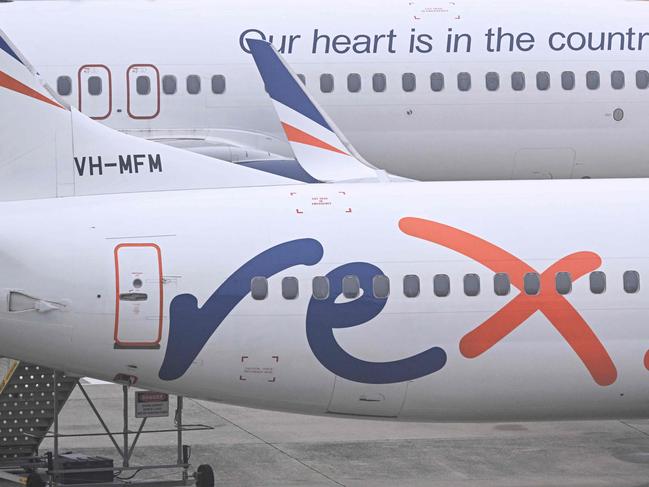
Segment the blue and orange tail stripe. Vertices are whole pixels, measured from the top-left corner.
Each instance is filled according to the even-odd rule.
[[[363,180],[376,180],[376,171],[354,149],[314,97],[309,94],[304,84],[270,43],[264,41],[247,39],[248,45],[276,112],[290,146],[298,163],[315,178],[322,181]]]
[[[64,109],[64,107],[53,99],[43,94],[3,71],[1,68],[4,63],[0,61],[0,87],[32,98],[56,107]],[[21,69],[25,70],[25,74],[29,76],[34,76],[30,67],[26,65],[16,51],[6,39],[4,34],[0,30],[0,56],[4,53],[22,65]],[[6,60],[11,63],[12,61]]]
[[[330,125],[305,93],[302,87],[275,53],[271,44],[265,41],[251,39],[247,39],[248,45],[264,81],[266,90],[271,98],[310,119],[328,130],[333,131]]]

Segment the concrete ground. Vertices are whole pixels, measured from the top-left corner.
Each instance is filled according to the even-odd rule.
[[[306,486],[328,487],[335,486],[411,487],[418,486],[649,486],[649,421],[614,421],[498,424],[438,424],[402,423],[331,417],[313,417],[255,410],[186,399],[184,423],[211,425],[214,430],[187,434],[184,441],[193,447],[192,464],[209,463],[216,469],[217,486],[239,487]],[[133,463],[174,463],[176,458],[175,433],[143,435]],[[61,425],[62,433],[86,433],[99,431],[99,425],[77,389],[63,411]],[[113,385],[87,385],[87,389],[113,430],[121,430],[121,388]],[[61,448],[95,455],[114,455],[107,438],[89,437],[63,440]],[[149,428],[173,426],[171,419],[150,421]],[[44,444],[43,453],[51,448],[51,439]],[[170,478],[168,471],[155,478]]]

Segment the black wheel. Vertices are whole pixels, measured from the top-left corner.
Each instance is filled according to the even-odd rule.
[[[196,487],[214,487],[215,484],[213,468],[210,465],[204,464],[198,467],[196,474]]]
[[[41,477],[36,473],[31,473],[27,478],[26,486],[29,487],[45,487],[45,483]]]

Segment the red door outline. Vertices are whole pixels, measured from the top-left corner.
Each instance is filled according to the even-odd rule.
[[[132,64],[127,69],[126,74],[127,96],[127,110],[129,117],[139,120],[148,120],[156,118],[160,114],[161,94],[160,92],[161,88],[160,71],[154,64]],[[142,116],[134,115],[131,111],[131,96],[130,71],[134,68],[151,68],[155,71],[156,77],[156,81],[155,85],[156,89],[156,110],[153,115],[147,116]]]
[[[115,273],[116,285],[116,304],[114,332],[114,343],[116,348],[159,348],[162,336],[163,322],[163,305],[164,301],[162,271],[162,260],[161,249],[157,244],[149,243],[124,243],[116,246],[114,250]],[[158,332],[156,340],[149,342],[132,342],[120,341],[119,336],[120,296],[119,252],[120,249],[129,247],[148,247],[153,248],[156,252],[158,260],[158,273],[160,277],[159,288],[159,315]]]
[[[83,113],[82,106],[82,97],[83,89],[81,81],[81,75],[83,70],[87,68],[100,68],[106,70],[108,77],[108,111],[105,115],[93,117],[89,117],[95,120],[105,120],[111,115],[112,111],[112,75],[111,71],[109,67],[103,64],[87,64],[80,67],[77,74],[78,90],[78,110]]]

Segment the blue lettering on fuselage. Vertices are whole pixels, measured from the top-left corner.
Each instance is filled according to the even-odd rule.
[[[327,276],[330,283],[330,296],[324,300],[311,298],[307,313],[306,324],[308,342],[314,354],[321,364],[333,373],[351,381],[372,384],[385,384],[403,382],[419,378],[436,372],[446,365],[447,355],[442,348],[434,347],[411,357],[389,362],[371,362],[359,359],[346,352],[338,343],[334,335],[334,330],[354,327],[365,324],[377,316],[384,308],[388,298],[376,298],[373,293],[372,281],[375,276],[384,274],[379,268],[368,263],[358,262],[344,265],[333,270]],[[362,292],[360,297],[351,301],[338,303],[334,302],[342,292],[342,284],[344,276],[358,276]]]
[[[323,253],[322,245],[314,239],[300,239],[278,245],[261,253],[249,261],[232,274],[199,309],[197,298],[190,294],[177,295],[172,301],[170,307],[170,326],[168,343],[163,363],[159,372],[160,380],[177,380],[185,373],[212,335],[242,299],[250,293],[251,280],[255,277],[270,277],[291,267],[298,265],[314,265],[322,259]]]
[[[376,298],[373,293],[372,281],[375,276],[384,274],[381,269],[369,263],[355,262],[338,267],[329,273],[330,291],[328,298],[323,300],[310,299],[306,316],[306,332],[309,345],[318,361],[327,369],[338,376],[355,382],[375,384],[387,384],[413,380],[436,372],[446,365],[447,355],[443,349],[434,347],[410,357],[390,362],[371,362],[359,359],[346,352],[336,341],[333,330],[353,327],[365,324],[380,314],[387,302],[387,298]],[[301,239],[284,243],[266,250],[249,261],[232,274],[199,309],[197,297],[191,294],[178,295],[171,301],[170,312],[169,336],[166,352],[159,374],[162,380],[174,380],[183,376],[214,333],[225,319],[242,300],[250,293],[251,281],[254,277],[270,277],[289,268],[299,265],[316,265],[322,258],[324,253],[322,245],[314,239]],[[334,302],[342,292],[343,277],[352,275],[358,277],[363,292],[358,298],[340,303]]]

